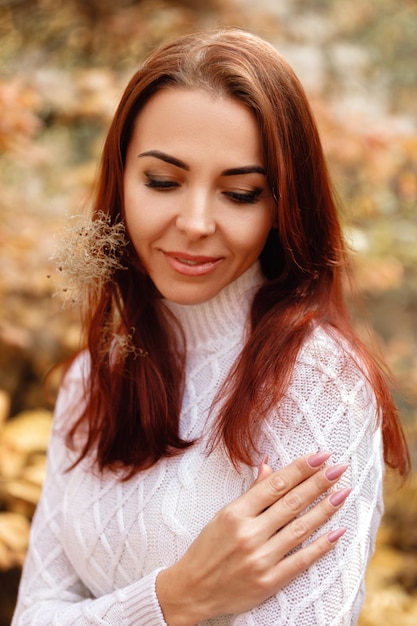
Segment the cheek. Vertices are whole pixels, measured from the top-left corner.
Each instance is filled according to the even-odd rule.
[[[169,226],[172,219],[172,215],[171,206],[167,204],[163,197],[159,198],[155,194],[151,197],[141,188],[136,186],[130,187],[126,185],[124,193],[124,212],[127,228],[132,240],[133,241],[146,240],[159,234]]]
[[[248,253],[253,252],[256,256],[260,254],[264,246],[272,225],[272,219],[268,213],[256,219],[246,219],[239,222],[235,223],[234,228],[230,230],[230,235],[236,249]]]
[[[134,202],[129,201],[129,198],[127,194],[125,204],[125,218],[127,229],[131,239],[134,243],[146,240],[158,232],[162,226],[161,213],[152,209],[146,209],[146,203],[136,198]]]
[[[129,238],[138,254],[143,248],[147,240],[151,235],[151,231],[149,221],[144,219],[142,213],[138,211],[131,211],[128,206],[125,212],[126,227]]]

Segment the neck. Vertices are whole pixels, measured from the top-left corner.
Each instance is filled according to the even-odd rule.
[[[248,320],[248,316],[254,295],[265,279],[261,271],[259,263],[255,264],[233,282],[228,285],[211,300],[196,305],[182,305],[166,300],[165,304],[180,322],[186,338],[188,349],[209,344],[215,349],[227,338],[228,342],[235,335],[242,336],[246,329]]]

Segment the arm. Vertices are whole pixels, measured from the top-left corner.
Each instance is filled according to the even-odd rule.
[[[281,471],[270,475],[224,509],[206,526],[187,552],[176,564],[160,573],[157,579],[157,591],[162,610],[169,624],[184,623],[192,624],[223,613],[240,612],[259,604],[335,546],[326,532],[302,552],[304,558],[281,559],[285,554],[322,525],[338,509],[326,498],[304,516],[304,529],[290,523],[293,518],[325,492],[337,480],[327,478],[320,466],[326,457],[319,457],[318,465],[307,461],[308,454]],[[156,571],[125,588],[94,599],[94,594],[84,586],[74,570],[62,544],[61,521],[63,492],[71,474],[63,472],[71,460],[59,434],[59,417],[67,403],[59,402],[57,408],[58,417],[49,452],[49,467],[43,495],[33,527],[33,536],[23,579],[14,625],[27,623],[34,624],[133,624],[150,626],[165,623],[155,592]],[[70,397],[71,405],[77,404],[76,398]],[[233,594],[227,591],[233,581]]]
[[[248,541],[253,533],[246,534],[254,521],[265,528],[257,543],[260,551],[269,552],[266,539],[271,539],[271,545],[278,561],[293,545],[298,545],[301,538],[290,525],[283,530],[278,542],[274,539],[276,530],[292,519],[295,512],[282,497],[293,485],[297,487],[299,495],[297,509],[314,499],[335,481],[327,479],[319,466],[310,465],[306,457],[297,460],[291,467],[269,476],[223,510],[208,524],[183,558],[171,568],[156,571],[129,586],[95,599],[74,570],[62,544],[60,517],[62,505],[62,495],[68,475],[63,471],[69,460],[64,444],[59,442],[59,434],[52,437],[49,451],[48,472],[43,495],[33,522],[30,548],[24,569],[17,607],[12,626],[57,624],[78,626],[92,624],[151,626],[165,626],[164,614],[169,624],[196,624],[204,618],[256,605],[271,593],[271,584],[275,590],[334,546],[326,534],[305,551],[305,560],[301,564],[294,559],[275,571],[274,578],[265,585],[260,578],[262,573],[257,566],[253,547]],[[305,533],[308,534],[337,510],[326,500],[307,518]],[[228,588],[234,580],[236,584],[232,594]],[[155,589],[155,580],[158,575],[157,584],[158,598]],[[272,569],[270,562],[265,564],[267,569]],[[248,594],[252,588],[256,590],[254,594]],[[267,505],[278,504],[275,509]]]
[[[57,402],[53,430],[48,451],[47,471],[42,496],[32,523],[30,545],[22,575],[18,600],[12,624],[16,626],[59,625],[84,626],[91,624],[161,626],[165,624],[155,592],[156,571],[124,588],[95,599],[90,590],[86,588],[75,571],[63,545],[62,518],[63,501],[67,482],[71,479],[71,472],[65,471],[73,459],[63,439],[63,427],[70,417],[70,408],[82,404],[82,361],[78,360],[66,377]]]
[[[269,457],[269,463],[275,468],[283,466],[307,450],[317,448],[332,450],[331,462],[350,464],[337,487],[351,485],[353,489],[344,506],[338,510],[330,522],[324,525],[321,532],[342,526],[348,529],[334,549],[311,566],[309,570],[288,584],[278,594],[251,611],[234,617],[231,623],[235,626],[270,626],[278,624],[300,626],[351,626],[357,622],[364,596],[364,579],[367,565],[373,551],[377,529],[383,512],[382,491],[384,469],[381,434],[378,424],[373,393],[364,375],[354,360],[320,329],[301,353],[287,397],[277,411],[265,424],[261,448]]]
[[[244,494],[222,509],[203,530],[184,555],[176,564],[160,573],[157,580],[157,591],[167,623],[171,626],[191,626],[217,616],[238,612],[257,606],[332,549],[345,529],[340,529],[319,535],[310,545],[291,555],[286,556],[330,518],[343,503],[347,490],[336,504],[329,495],[305,512],[306,507],[313,504],[344,472],[346,466],[339,466],[332,477],[323,465],[330,453],[319,453],[299,458],[288,466],[276,472],[270,472],[264,467],[261,473],[267,475]]]

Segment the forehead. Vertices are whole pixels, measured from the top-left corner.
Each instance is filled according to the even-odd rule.
[[[217,150],[224,158],[227,154],[231,160],[236,159],[262,164],[262,145],[259,127],[254,114],[245,104],[231,97],[215,95],[204,90],[178,87],[168,87],[160,90],[153,95],[139,113],[135,121],[132,139],[135,148],[141,151],[152,149],[184,151],[184,157],[189,153],[196,153],[200,152],[200,156],[213,156],[213,151]]]

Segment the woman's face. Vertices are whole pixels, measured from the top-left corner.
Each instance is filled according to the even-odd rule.
[[[275,206],[266,178],[259,128],[252,112],[241,103],[231,98],[215,97],[202,90],[193,90],[175,87],[160,90],[150,99],[137,117],[127,153],[124,177],[124,203],[127,228],[136,251],[156,287],[163,297],[180,304],[196,304],[209,300],[248,269],[260,255],[273,222]]]

